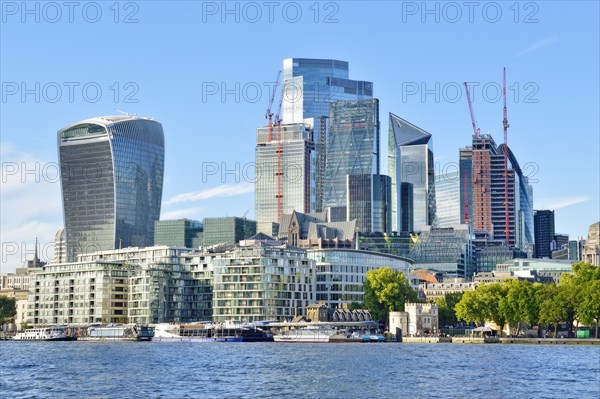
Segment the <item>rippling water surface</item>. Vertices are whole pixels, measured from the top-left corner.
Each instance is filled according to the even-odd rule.
[[[139,343],[43,342],[0,342],[0,390],[2,398],[60,398],[64,397],[137,398],[402,398],[600,398],[600,348],[595,346],[415,344],[306,344],[270,343]]]

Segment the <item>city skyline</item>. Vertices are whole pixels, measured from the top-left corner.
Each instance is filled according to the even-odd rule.
[[[263,118],[269,99],[266,91],[286,57],[332,58],[349,62],[351,79],[367,79],[374,83],[373,97],[380,99],[380,117],[382,121],[390,110],[434,135],[435,164],[441,171],[458,164],[458,149],[469,144],[471,134],[469,113],[464,95],[456,102],[450,90],[465,80],[476,82],[474,108],[482,132],[491,132],[497,143],[501,142],[501,102],[482,97],[484,84],[501,82],[501,67],[506,64],[509,90],[509,144],[534,187],[534,209],[555,209],[557,233],[568,233],[572,239],[586,235],[589,225],[598,221],[598,76],[598,50],[597,4],[587,4],[589,13],[542,2],[536,24],[514,23],[512,11],[505,7],[504,18],[495,25],[476,17],[476,22],[421,22],[421,16],[403,14],[401,5],[381,4],[362,11],[359,4],[338,4],[337,24],[314,23],[307,7],[301,24],[315,28],[313,33],[301,28],[307,42],[290,51],[281,44],[286,40],[266,32],[291,25],[281,18],[272,23],[222,23],[219,16],[203,15],[200,3],[189,16],[161,9],[150,3],[140,3],[137,24],[115,24],[107,8],[98,26],[79,19],[73,24],[79,29],[80,37],[72,37],[69,23],[23,23],[20,18],[3,23],[2,50],[3,93],[1,126],[2,138],[2,241],[19,245],[19,253],[2,262],[2,271],[11,271],[33,256],[35,236],[43,243],[53,243],[55,233],[62,225],[60,184],[56,178],[57,151],[54,132],[67,124],[90,117],[114,114],[116,109],[158,118],[166,129],[165,179],[161,219],[183,217],[201,220],[205,217],[252,215],[254,192],[251,171],[242,172],[253,160],[256,128],[265,122]],[[118,71],[88,62],[84,71],[70,65],[69,53],[76,50],[102,26],[111,26],[105,40],[117,43],[120,34],[130,34],[134,43],[147,52],[155,45],[159,51],[180,61],[181,75],[162,73],[163,59],[145,71],[135,59]],[[387,54],[381,51],[392,39],[372,42],[365,48],[366,39],[351,32],[362,13],[384,19],[377,27],[390,38],[395,37],[388,18],[406,19],[398,30],[414,37],[428,29],[432,30],[421,40],[409,41],[403,51],[420,55],[398,68],[398,54]],[[219,53],[222,59],[200,64],[193,69],[184,64],[207,57],[180,52],[186,41],[172,50],[165,46],[170,36],[156,36],[151,29],[164,19],[165,24],[175,28],[179,38],[201,37],[204,27],[219,34],[235,51],[208,41],[199,44],[199,54]],[[235,60],[256,54],[268,36],[276,50],[244,61],[244,71],[240,71]],[[341,46],[310,45],[311,39],[327,34],[336,36]],[[553,64],[557,54],[566,59],[589,53],[586,62],[575,65]],[[40,72],[38,57],[51,55],[58,65]],[[131,47],[125,44],[111,47],[112,56],[125,57]],[[246,50],[233,39],[245,33],[251,43]],[[256,102],[251,94],[252,81],[263,91]],[[104,94],[94,103],[93,91],[97,84]],[[28,54],[17,53],[26,41],[31,44]],[[481,38],[469,36],[477,29],[489,34]],[[234,92],[223,99],[222,83]],[[380,143],[386,143],[387,126],[383,125]],[[206,16],[206,22],[193,29],[188,22],[201,22]],[[434,55],[417,50],[425,44]],[[445,57],[436,68],[426,65]],[[73,83],[74,93],[70,102],[69,84]],[[63,91],[56,102],[56,85]],[[568,32],[576,23],[578,34]],[[473,62],[472,53],[482,54]],[[238,168],[242,177],[230,172]],[[48,261],[52,254],[40,253]],[[236,82],[240,86],[236,103]],[[515,31],[506,34],[506,26]],[[585,41],[579,40],[583,29]],[[31,91],[24,95],[21,87]]]

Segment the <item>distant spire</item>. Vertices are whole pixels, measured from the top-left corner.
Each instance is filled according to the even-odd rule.
[[[36,234],[35,249],[33,263],[34,267],[38,267],[39,262],[38,253],[38,238]]]

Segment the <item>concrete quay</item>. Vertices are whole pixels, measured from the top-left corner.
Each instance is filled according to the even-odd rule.
[[[403,337],[402,343],[445,343],[468,344],[528,344],[532,345],[536,344],[555,345],[600,345],[600,339],[553,338],[510,338],[488,337],[456,337]]]

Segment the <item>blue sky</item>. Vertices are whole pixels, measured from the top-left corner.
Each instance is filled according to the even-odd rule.
[[[387,145],[387,114],[391,111],[433,134],[436,163],[441,171],[458,162],[458,149],[469,144],[472,130],[462,82],[472,82],[475,113],[481,130],[502,141],[502,101],[496,90],[502,84],[502,66],[507,67],[508,93],[509,144],[533,184],[535,209],[556,209],[556,232],[585,237],[589,225],[600,219],[599,172],[599,2],[474,2],[472,8],[461,2],[233,2],[151,1],[129,2],[75,2],[71,9],[63,3],[3,2],[2,7],[0,66],[2,89],[0,128],[2,165],[1,215],[2,271],[10,271],[32,256],[35,236],[39,236],[43,257],[50,258],[55,231],[62,226],[60,187],[56,172],[56,131],[70,123],[93,116],[113,114],[118,110],[154,117],[163,124],[166,141],[166,160],[162,216],[201,219],[211,216],[254,214],[252,171],[256,127],[263,124],[269,89],[285,57],[335,58],[350,62],[350,78],[374,82],[375,97],[379,98],[383,150]],[[205,172],[217,164],[220,173],[209,175]]]

